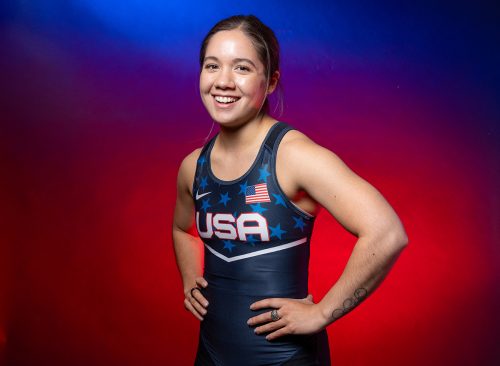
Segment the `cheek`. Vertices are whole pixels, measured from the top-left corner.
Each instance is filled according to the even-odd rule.
[[[202,73],[200,76],[199,84],[200,92],[206,92],[210,91],[212,83],[211,80],[210,76]]]
[[[266,86],[266,82],[261,80],[241,79],[240,79],[236,81],[236,82],[239,88],[244,92],[249,95],[260,96],[265,94]]]

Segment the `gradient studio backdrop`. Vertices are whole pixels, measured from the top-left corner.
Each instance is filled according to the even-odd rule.
[[[183,292],[174,259],[170,231],[175,193],[176,170],[183,156],[202,144],[212,124],[200,101],[197,88],[198,50],[202,37],[217,20],[236,13],[255,13],[275,30],[281,42],[285,110],[281,118],[337,153],[353,170],[377,187],[401,215],[411,242],[382,287],[353,313],[329,327],[333,365],[498,365],[499,322],[500,207],[499,94],[499,12],[496,6],[439,2],[341,2],[257,1],[242,1],[238,3],[91,0],[53,1],[2,1],[0,34],[2,251],[0,257],[0,349],[6,365],[191,365],[197,343],[198,322],[183,309]],[[323,211],[313,238],[310,277],[310,290],[319,300],[338,277],[356,240]]]

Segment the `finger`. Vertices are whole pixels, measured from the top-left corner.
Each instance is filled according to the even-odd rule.
[[[208,282],[202,277],[198,277],[194,279],[196,280],[195,281],[197,285],[202,287],[204,288],[208,286]]]
[[[192,297],[191,297],[189,301],[191,304],[196,310],[199,314],[204,315],[208,312],[207,311],[198,301],[198,300]]]
[[[189,301],[188,299],[184,299],[184,306],[186,310],[192,313],[196,317],[201,320],[201,315],[197,312]]]
[[[186,309],[195,315],[199,320],[203,320],[203,316],[199,313],[190,301],[189,299],[185,299],[184,301],[184,305]]]
[[[277,330],[286,326],[286,322],[282,319],[279,320],[270,322],[262,326],[255,328],[255,333],[258,334],[271,332]]]
[[[248,319],[247,324],[251,326],[257,325],[260,324],[267,323],[272,320],[271,319],[270,312],[266,312],[264,313],[259,315]]]
[[[247,324],[251,326],[266,323],[273,321],[271,314],[272,312],[269,311],[248,319]],[[278,310],[278,315],[281,319],[282,318],[284,314],[284,310],[285,309],[281,308],[276,310]]]
[[[207,307],[209,303],[208,302],[201,292],[200,290],[196,289],[197,290],[190,291],[191,297],[193,298],[204,307]]]
[[[256,310],[266,308],[279,308],[283,306],[286,302],[289,299],[277,298],[267,298],[269,299],[264,299],[253,303],[249,306],[251,310]]]
[[[283,336],[290,334],[291,334],[291,332],[287,326],[285,326],[271,333],[266,336],[266,340],[271,341]]]
[[[184,301],[184,305],[186,309],[192,313],[198,320],[203,321],[203,317],[200,315],[189,301],[190,300],[186,299]]]

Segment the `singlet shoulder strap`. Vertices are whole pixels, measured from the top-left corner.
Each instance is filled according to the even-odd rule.
[[[273,129],[268,136],[265,142],[265,145],[268,150],[272,152],[275,151],[276,148],[282,138],[287,131],[295,129],[293,127],[283,122],[278,122],[271,128]]]
[[[217,136],[217,134],[211,138],[207,143],[205,143],[197,159],[197,160],[194,179],[192,185],[192,189],[193,195],[197,188],[199,182],[200,176],[200,174],[205,174],[207,164],[206,164],[208,159],[207,154],[208,149],[209,150],[210,146],[212,146]]]
[[[214,142],[218,134],[217,132],[205,145],[204,145],[201,151],[199,156],[200,158],[205,155],[207,151]]]

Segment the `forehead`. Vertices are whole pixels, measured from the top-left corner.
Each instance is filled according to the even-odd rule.
[[[207,46],[205,57],[213,56],[222,59],[246,58],[251,60],[255,63],[260,62],[257,52],[249,37],[240,30],[235,28],[234,30],[220,31],[213,35]]]

